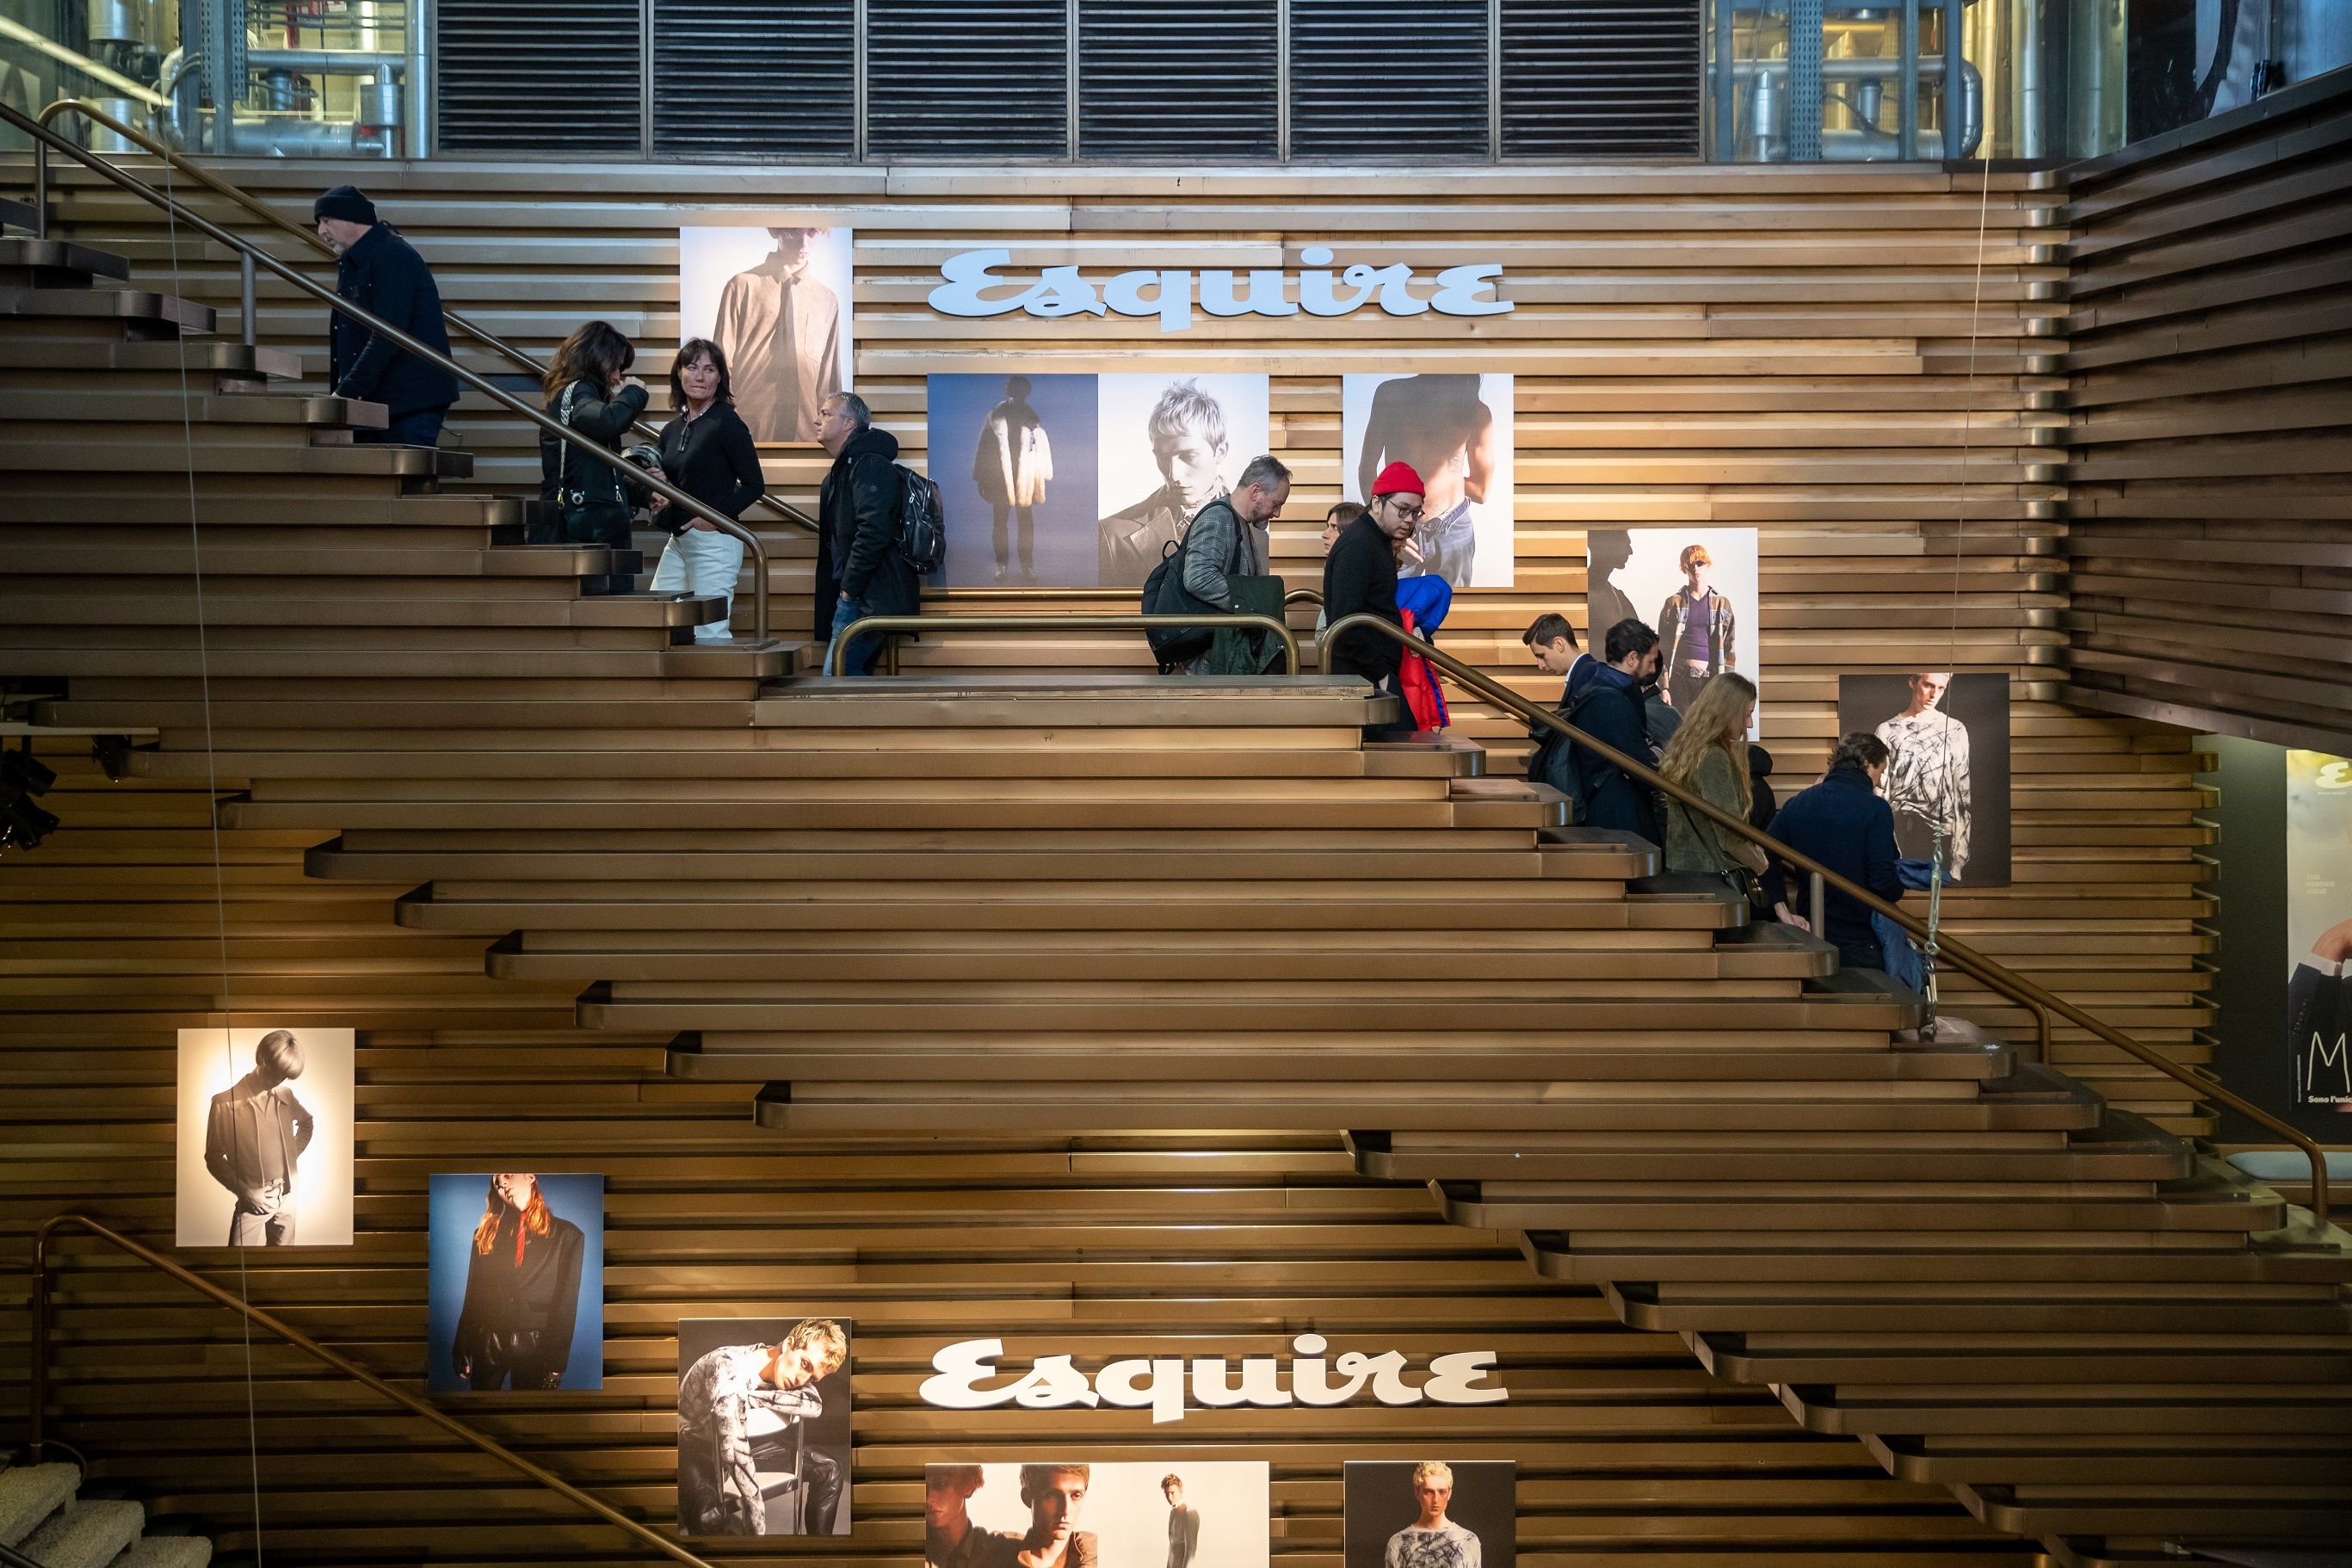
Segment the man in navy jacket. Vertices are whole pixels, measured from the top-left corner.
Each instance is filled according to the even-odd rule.
[[[338,295],[446,356],[449,348],[437,287],[425,261],[391,225],[380,221],[371,200],[354,187],[341,184],[314,201],[316,231],[338,252]],[[330,321],[331,390],[340,397],[384,405],[389,412],[389,426],[380,435],[373,431],[355,432],[356,440],[436,447],[447,408],[458,396],[459,384],[442,365],[415,356],[340,310]]]
[[[1876,789],[1892,756],[1885,743],[1867,731],[1845,735],[1833,752],[1828,772],[1821,782],[1793,796],[1773,817],[1769,835],[1892,903],[1902,899],[1892,808]],[[1884,968],[1881,946],[1871,926],[1871,910],[1833,887],[1826,894],[1824,939],[1837,947],[1843,968]],[[1765,891],[1784,923],[1803,924],[1789,909],[1784,870],[1776,858],[1764,878]]]
[[[1654,631],[1639,619],[1625,619],[1607,630],[1601,660],[1586,660],[1572,670],[1562,715],[1575,727],[1637,761],[1654,763],[1656,756],[1646,733],[1643,682],[1659,668],[1659,639]],[[1627,831],[1656,844],[1662,841],[1652,791],[1617,765],[1587,747],[1576,746],[1572,754],[1573,780],[1581,806],[1582,826]]]

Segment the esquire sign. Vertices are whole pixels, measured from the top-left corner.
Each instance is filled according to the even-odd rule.
[[[1334,251],[1312,245],[1300,251],[1300,271],[1202,269],[1196,281],[1191,269],[1139,269],[1118,272],[1096,289],[1075,264],[1047,267],[1033,279],[1003,276],[997,270],[1009,265],[1012,254],[1005,248],[976,249],[950,258],[940,268],[943,281],[928,297],[932,310],[957,317],[990,317],[1019,311],[1045,320],[1085,314],[1159,318],[1162,332],[1182,331],[1194,324],[1194,306],[1212,317],[1345,316],[1373,302],[1385,315],[1408,317],[1432,313],[1469,318],[1510,313],[1515,305],[1495,294],[1504,272],[1500,263],[1472,263],[1442,269],[1418,292],[1414,268],[1402,263],[1379,267],[1359,262],[1333,270]]]
[[[997,1386],[981,1386],[1004,1374],[1001,1339],[971,1340],[948,1345],[933,1356],[935,1373],[919,1387],[919,1397],[933,1406],[963,1411],[1010,1404],[1034,1409],[1102,1405],[1151,1409],[1154,1425],[1181,1420],[1189,1405],[1206,1408],[1339,1405],[1367,1391],[1380,1404],[1399,1407],[1416,1404],[1483,1405],[1506,1402],[1507,1390],[1486,1381],[1494,1369],[1495,1352],[1473,1351],[1433,1356],[1421,1383],[1407,1383],[1408,1361],[1402,1352],[1345,1352],[1329,1358],[1328,1340],[1312,1332],[1294,1339],[1286,1384],[1276,1357],[1242,1358],[1237,1380],[1230,1376],[1227,1358],[1140,1358],[1112,1361],[1089,1378],[1066,1354],[1039,1356],[1025,1374]]]

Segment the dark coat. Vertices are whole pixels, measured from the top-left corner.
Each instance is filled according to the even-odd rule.
[[[598,460],[542,429],[539,435],[542,467],[541,500],[558,501],[558,489],[583,493],[583,505],[618,504],[624,501],[620,459]],[[590,381],[575,382],[569,418],[570,427],[605,447],[616,447],[645,410],[648,396],[642,386],[625,386],[608,400]],[[562,418],[563,395],[560,393],[549,400],[546,410],[552,417]]]
[[[1326,560],[1323,582],[1326,625],[1334,625],[1349,615],[1370,612],[1402,627],[1402,620],[1396,595],[1398,578],[1393,543],[1368,513],[1350,523],[1334,543]],[[1377,684],[1396,675],[1402,654],[1402,645],[1366,628],[1344,634],[1330,647],[1329,673],[1358,675]]]
[[[1791,797],[1773,817],[1768,833],[1774,838],[1891,902],[1902,899],[1892,807],[1873,787],[1868,773],[1857,765],[1835,767],[1819,783]],[[1832,887],[1825,899],[1826,931],[1816,933],[1843,950],[1876,953],[1879,946],[1870,926],[1870,910],[1851,897]],[[1767,898],[1773,902],[1788,901],[1801,914],[1801,901],[1790,899],[1788,874],[1776,859],[1764,879]],[[1875,956],[1867,966],[1878,967]]]
[[[731,407],[719,404],[690,422],[681,414],[662,427],[659,442],[663,471],[672,483],[729,518],[736,519],[765,489],[753,438],[743,418]],[[690,514],[666,508],[656,516],[672,533],[679,531],[690,519]]]
[[[487,1253],[470,1247],[466,1291],[452,1343],[452,1369],[464,1373],[466,1362],[515,1368],[519,1388],[528,1374],[551,1373],[560,1375],[571,1358],[586,1241],[580,1226],[551,1213],[546,1236],[524,1236],[520,1262],[515,1248],[522,1214],[501,1205],[502,1219]]]
[[[450,351],[437,287],[425,260],[389,224],[378,222],[338,258],[338,295],[446,355]],[[460,392],[458,381],[445,368],[412,355],[338,310],[330,321],[331,383],[337,395],[384,405],[392,416],[453,405]]]
[[[816,578],[816,604],[819,636],[830,628],[836,601],[845,593],[869,616],[907,616],[919,611],[919,578],[896,546],[902,489],[895,466],[899,447],[895,437],[871,426],[850,438],[824,479],[819,500],[820,542]]]
[[[1651,757],[1640,687],[1622,671],[1595,660],[1588,667],[1592,674],[1574,683],[1576,692],[1565,717],[1580,730],[1638,761]],[[1655,843],[1660,837],[1652,792],[1612,762],[1581,745],[1572,752],[1572,765],[1582,808],[1582,826],[1631,832]]]

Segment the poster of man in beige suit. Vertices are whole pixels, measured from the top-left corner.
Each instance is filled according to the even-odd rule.
[[[782,226],[764,227],[689,227],[680,229],[680,310],[682,337],[709,336],[728,358],[735,406],[758,443],[814,442],[823,400],[851,386],[851,234],[845,229]]]

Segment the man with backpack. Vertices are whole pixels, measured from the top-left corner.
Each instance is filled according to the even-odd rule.
[[[919,609],[918,568],[899,547],[904,477],[896,463],[899,445],[890,433],[871,427],[869,405],[854,393],[835,393],[824,401],[819,427],[819,443],[835,459],[821,489],[816,575],[817,625],[829,627],[828,642],[837,640],[852,623],[867,616],[912,616]],[[840,676],[871,676],[886,639],[877,634],[866,634],[838,654],[834,666]]]
[[[1279,460],[1264,454],[1249,461],[1230,495],[1209,501],[1190,521],[1176,553],[1164,559],[1147,580],[1142,602],[1146,614],[1233,614],[1244,610],[1280,616],[1279,583],[1271,584],[1273,607],[1235,603],[1239,580],[1271,578],[1268,524],[1279,516],[1291,490],[1291,473]],[[1149,640],[1164,670],[1180,668],[1189,674],[1208,674],[1216,634],[1212,627],[1156,628]]]
[[[1658,635],[1639,619],[1626,619],[1609,628],[1600,661],[1588,660],[1575,668],[1561,714],[1571,725],[1638,762],[1654,763],[1656,754],[1646,731],[1643,683],[1659,668],[1660,648]],[[1582,826],[1625,830],[1654,843],[1662,842],[1650,787],[1585,745],[1570,745],[1568,790],[1575,803],[1577,818]]]

